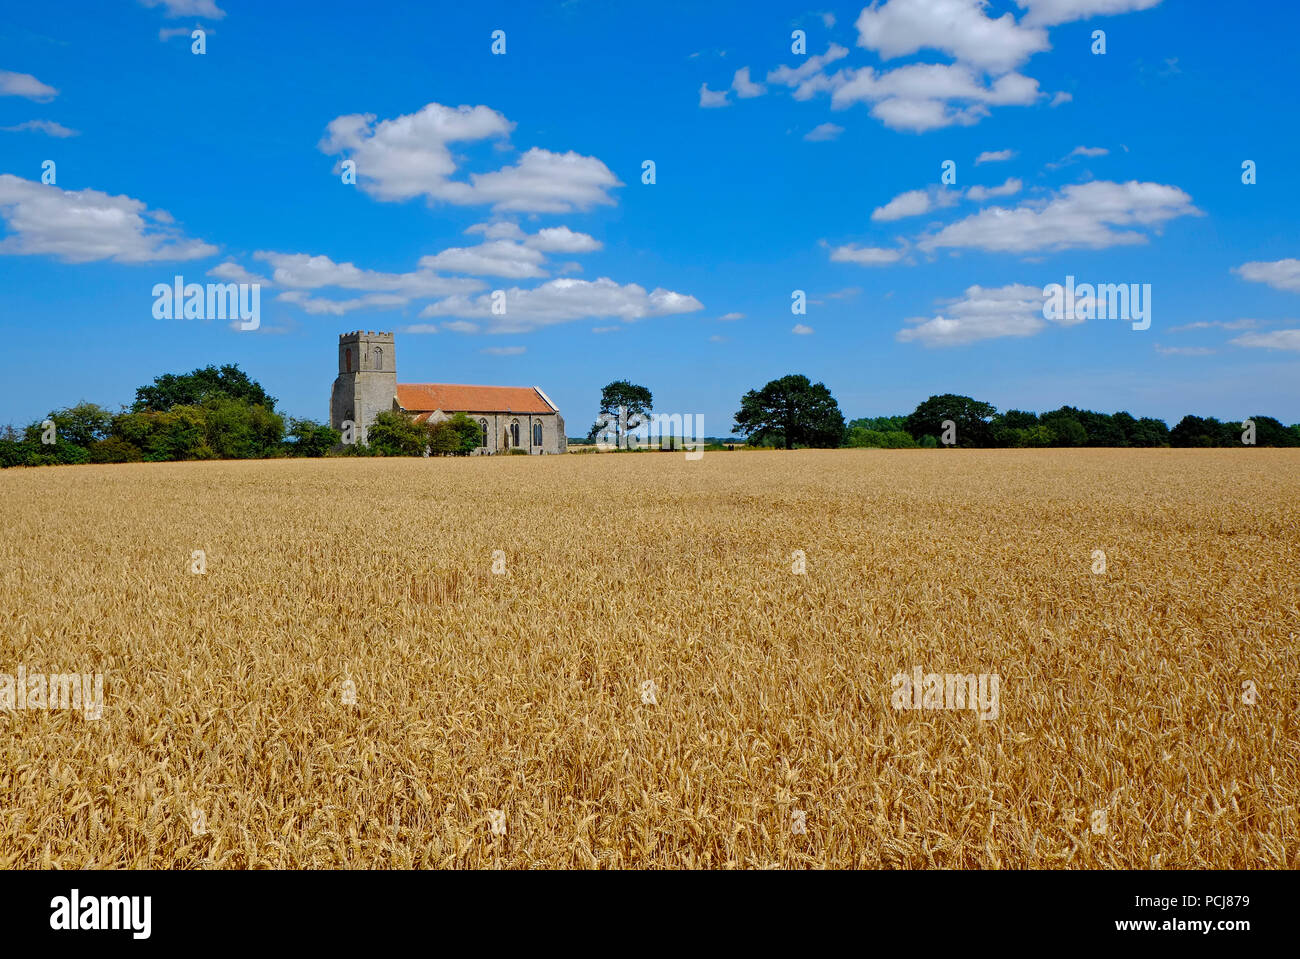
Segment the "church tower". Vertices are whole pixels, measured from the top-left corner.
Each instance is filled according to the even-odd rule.
[[[356,331],[339,335],[338,374],[333,385],[330,406],[330,425],[342,431],[345,420],[355,423],[355,441],[361,443],[366,442],[366,432],[379,412],[392,410],[396,407],[397,385],[395,367],[394,336],[392,332]]]

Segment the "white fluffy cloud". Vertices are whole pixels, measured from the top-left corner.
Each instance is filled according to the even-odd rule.
[[[429,201],[463,205],[493,204],[496,209],[532,212],[566,212],[614,202],[607,191],[621,184],[601,160],[571,152],[561,154],[534,147],[522,155],[516,165],[485,173],[470,173],[468,180],[453,178],[458,168],[448,144],[508,137],[514,125],[498,112],[484,106],[454,108],[431,102],[416,113],[377,122],[374,114],[349,114],[333,119],[318,147],[324,154],[340,156],[339,171],[343,160],[355,160],[358,186],[381,201],[401,201],[424,195]]]
[[[487,289],[487,283],[471,277],[488,276],[521,279],[547,277],[546,253],[581,253],[601,249],[601,244],[591,236],[560,226],[527,233],[515,222],[501,221],[472,225],[465,233],[483,235],[484,241],[474,246],[454,247],[421,258],[415,271],[392,273],[362,269],[350,262],[337,262],[328,256],[258,250],[253,256],[271,266],[271,280],[262,280],[231,260],[211,270],[210,275],[233,281],[273,283],[286,289],[277,299],[297,305],[310,314],[342,315],[357,309],[389,309],[405,307],[414,301],[446,298],[441,309],[427,308],[421,316],[434,316],[454,302],[472,303],[468,295]],[[645,316],[678,311],[683,304],[696,303],[694,299],[658,290],[646,297]],[[363,294],[349,298],[333,299],[312,294],[329,288]],[[547,306],[546,297],[523,296],[526,309],[541,310]],[[475,324],[465,323],[460,327],[444,323],[444,329],[478,329]],[[640,289],[634,285],[622,288],[631,304],[633,292]],[[479,314],[475,306],[456,315]],[[582,268],[570,262],[560,272]]]
[[[0,241],[0,255],[48,255],[73,263],[109,260],[127,264],[190,260],[213,255],[218,248],[201,240],[186,238],[172,226],[172,217],[164,211],[150,211],[144,202],[124,195],[114,196],[94,189],[68,190],[0,173],[0,215],[11,234]]]
[[[966,192],[967,198],[977,203],[986,201],[988,199],[1013,195],[1021,191],[1023,184],[1020,179],[1012,177],[999,186],[987,187],[976,185],[969,188]]]
[[[1254,329],[1259,325],[1258,320],[1246,318],[1230,321],[1198,321],[1167,328],[1165,332],[1171,334],[1189,330],[1210,329],[1217,328],[1231,330]]]
[[[979,165],[989,162],[1004,162],[1010,160],[1016,155],[1016,151],[1012,149],[1006,149],[997,151],[989,151],[981,152],[974,161],[975,165]]]
[[[987,115],[989,106],[1030,105],[1040,98],[1037,80],[1015,72],[1003,74],[989,84],[984,83],[978,72],[962,64],[912,64],[882,73],[870,67],[842,71],[830,79],[832,108],[843,109],[859,102],[873,104],[871,114],[891,128],[913,132],[921,132],[954,125],[971,125]]]
[[[803,137],[804,140],[810,142],[822,142],[836,139],[843,132],[844,128],[833,123],[826,122],[818,125]]]
[[[340,316],[358,309],[383,309],[398,308],[408,303],[408,298],[397,294],[371,294],[344,300],[335,300],[313,297],[301,290],[290,290],[279,294],[277,300],[295,304],[311,315],[331,315]]]
[[[1231,271],[1248,281],[1264,283],[1275,289],[1292,292],[1300,292],[1300,259],[1289,258],[1276,261],[1252,261],[1235,268]]]
[[[29,74],[0,70],[0,96],[18,96],[39,102],[47,102],[58,95],[58,90],[40,81],[34,76]]]
[[[887,204],[872,211],[871,218],[873,222],[889,222],[925,214],[954,206],[964,197],[975,202],[983,202],[989,199],[1013,195],[1023,188],[1022,180],[1012,177],[999,186],[989,187],[978,185],[970,187],[966,191],[936,187],[906,191],[894,197]]]
[[[475,275],[496,276],[511,279],[537,278],[547,276],[547,272],[542,266],[545,257],[541,251],[507,240],[490,240],[476,246],[446,249],[437,254],[423,257],[419,262],[420,268]]]
[[[273,283],[291,289],[312,290],[330,287],[370,293],[387,293],[402,297],[402,303],[414,298],[441,296],[484,289],[484,283],[474,279],[445,277],[425,269],[399,274],[360,269],[351,262],[337,263],[327,256],[266,251],[257,251],[254,257],[271,265]]]
[[[1073,163],[1080,158],[1096,158],[1108,155],[1110,151],[1106,148],[1082,146],[1076,147],[1060,160],[1055,162],[1050,162],[1045,165],[1047,170],[1055,170]]]
[[[1077,249],[1102,249],[1114,246],[1147,243],[1150,231],[1158,231],[1165,222],[1176,217],[1202,214],[1191,202],[1190,196],[1177,187],[1148,182],[1095,181],[1067,187],[1044,201],[1026,201],[1016,208],[990,207],[947,226],[936,233],[919,239],[917,246],[928,253],[943,248],[1015,253]]]
[[[769,83],[785,85],[793,90],[793,95],[796,100],[807,100],[818,92],[826,92],[829,88],[827,79],[823,73],[826,66],[847,56],[850,52],[847,48],[832,42],[825,54],[809,56],[797,67],[793,68],[782,65],[769,72],[766,79]]]
[[[1246,347],[1273,349],[1295,351],[1300,351],[1300,329],[1286,329],[1260,333],[1250,333],[1234,338],[1230,342],[1235,345]]]
[[[210,269],[206,275],[229,282],[265,285],[270,286],[271,282],[266,278],[248,271],[241,265],[233,261],[226,261]]]
[[[512,279],[540,278],[550,275],[544,267],[546,253],[577,254],[600,250],[601,244],[591,236],[574,231],[565,226],[545,228],[534,234],[526,234],[517,224],[510,222],[472,225],[466,232],[485,234],[485,242],[474,246],[448,249],[421,259],[418,264],[422,269],[474,275],[497,276]]]
[[[732,87],[738,98],[746,99],[761,96],[765,91],[764,85],[752,81],[750,77],[750,67],[743,67],[734,74]]]
[[[830,255],[831,262],[843,262],[866,266],[888,265],[899,262],[904,257],[904,250],[898,249],[871,247],[860,247],[852,244],[848,244],[833,249]]]
[[[597,205],[613,205],[615,201],[607,191],[621,184],[604,163],[597,158],[583,156],[573,151],[561,154],[533,147],[523,155],[518,164],[485,174],[470,174],[477,202],[490,202],[498,210],[563,213],[574,209],[585,210]]]
[[[527,234],[516,222],[506,220],[476,224],[466,229],[465,234],[481,234],[488,240],[505,240],[518,241],[531,248],[549,253],[579,253],[592,252],[602,248],[602,243],[587,234],[575,232],[565,226],[540,229],[536,234]]]
[[[1010,12],[996,19],[986,16],[986,0],[888,0],[863,9],[856,23],[859,34],[858,45],[876,51],[884,60],[909,55],[924,49],[936,49],[987,71],[1000,73],[1013,69],[1035,53],[1049,49],[1047,34],[1042,28],[1020,25]]]
[[[1028,26],[1049,26],[1097,16],[1119,14],[1151,8],[1159,4],[1162,0],[1017,0],[1018,5],[1027,11],[1020,22]]]
[[[472,203],[472,186],[449,179],[457,170],[448,144],[508,136],[513,126],[503,115],[485,106],[451,108],[431,102],[416,113],[378,122],[373,114],[354,114],[339,116],[330,122],[318,148],[329,156],[343,154],[356,161],[359,186],[378,199],[390,201],[404,200],[423,195],[456,203]]]
[[[523,242],[526,246],[548,253],[575,254],[598,251],[603,245],[588,234],[575,232],[564,226],[549,228],[543,228],[536,234],[526,237]]]
[[[31,120],[12,126],[0,128],[7,132],[39,132],[55,138],[66,138],[78,136],[79,132],[66,127],[54,121],[44,120]]]
[[[896,196],[883,206],[874,210],[871,215],[872,220],[878,222],[889,222],[904,218],[923,214],[939,209],[949,207],[957,203],[961,192],[937,188],[922,189],[907,191]]]
[[[796,335],[811,335],[814,333],[814,329],[804,324],[797,324],[792,328],[791,332]]]
[[[847,48],[831,42],[825,54],[807,57],[796,66],[780,66],[768,72],[767,83],[791,88],[794,99],[804,101],[820,94],[831,94],[833,108],[843,109],[857,103],[868,104],[872,116],[891,129],[920,133],[953,126],[972,126],[990,114],[992,107],[1035,104],[1045,97],[1035,79],[1017,71],[1037,53],[1050,50],[1047,26],[1091,16],[1120,13],[1154,7],[1160,0],[1017,0],[1030,11],[1018,21],[1013,11],[990,17],[988,0],[873,0],[857,17],[858,46],[875,52],[882,61],[934,51],[950,59],[947,63],[915,62],[890,71],[867,67],[829,70],[830,65],[849,55]],[[728,91],[714,92],[701,85],[701,106],[725,106]],[[981,163],[1010,157],[1011,150],[981,155]],[[1072,99],[1069,93],[1058,92],[1049,101],[1055,107]]]
[[[509,220],[501,220],[490,222],[478,223],[467,228],[464,232],[468,235],[480,234],[489,240],[523,240],[527,234],[517,223]]]
[[[947,347],[963,345],[991,338],[1032,336],[1046,327],[1043,312],[1044,299],[1042,288],[1020,284],[1012,284],[998,288],[986,288],[976,285],[969,287],[962,297],[941,304],[942,312],[929,319],[922,317],[910,318],[905,322],[912,324],[896,333],[896,339],[902,342],[918,342],[927,347]]]
[[[729,91],[725,90],[717,91],[713,91],[709,89],[707,83],[702,83],[699,92],[699,106],[702,108],[714,108],[723,107],[729,105],[728,95]]]
[[[140,0],[146,7],[164,7],[166,16],[170,17],[193,16],[210,19],[222,19],[227,14],[217,6],[215,0]]]
[[[692,312],[703,309],[703,305],[694,297],[658,288],[649,293],[637,284],[620,285],[607,277],[592,281],[563,278],[552,280],[532,289],[511,288],[505,291],[505,315],[497,315],[492,312],[491,294],[452,296],[429,305],[420,314],[420,318],[448,316],[466,318],[487,324],[490,333],[525,332],[540,327],[574,320],[616,317],[626,322],[647,318]]]

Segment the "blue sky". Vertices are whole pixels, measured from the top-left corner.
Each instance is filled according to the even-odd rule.
[[[933,392],[965,392],[1003,408],[1049,409],[1064,404],[1152,416],[1267,414],[1300,421],[1300,222],[1292,44],[1300,14],[1281,0],[1252,4],[1250,15],[1198,0],[890,0],[872,5],[765,3],[254,3],[241,0],[54,0],[9,7],[0,33],[0,322],[8,347],[0,420],[21,424],[84,398],[115,408],[158,374],[235,361],[266,386],[286,413],[325,420],[340,331],[397,330],[398,381],[541,385],[565,413],[570,436],[586,433],[605,382],[624,377],[652,388],[659,411],[703,414],[706,434],[728,433],[742,392],[793,371],[827,383],[848,417],[906,412]],[[180,273],[188,282],[261,281],[261,328],[244,332],[221,320],[155,320],[151,289]],[[1052,322],[1041,317],[1042,286],[1078,282],[1151,284],[1151,328],[1116,319]],[[806,291],[807,314],[791,314],[792,291]],[[191,52],[194,28],[206,30],[206,53]],[[492,54],[492,31],[505,30],[506,54]],[[342,183],[341,163],[356,162],[357,184]],[[504,317],[489,310],[496,289],[506,291]],[[1092,53],[1094,30],[1105,30],[1106,54]],[[44,161],[55,161],[55,184],[41,184]],[[655,184],[642,183],[643,161],[655,161]],[[957,182],[940,183],[948,159]],[[1241,182],[1248,159],[1258,182]]]

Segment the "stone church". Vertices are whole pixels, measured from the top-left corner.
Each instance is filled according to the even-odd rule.
[[[507,387],[430,383],[398,384],[395,367],[394,333],[356,331],[339,335],[338,374],[333,385],[330,404],[330,424],[341,431],[345,420],[355,423],[357,442],[365,442],[366,431],[381,410],[402,411],[420,422],[443,420],[458,412],[466,413],[480,425],[481,443],[476,454],[491,454],[518,449],[533,454],[565,453],[567,446],[563,417],[539,387]]]

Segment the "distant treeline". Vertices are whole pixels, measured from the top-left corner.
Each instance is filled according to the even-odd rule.
[[[135,403],[115,414],[96,404],[85,402],[49,413],[46,419],[16,430],[12,425],[0,430],[0,466],[145,462],[309,456],[422,455],[426,448],[435,455],[464,455],[480,444],[480,427],[462,414],[440,423],[420,424],[398,413],[382,413],[367,432],[368,443],[343,444],[341,431],[310,419],[286,418],[275,411],[276,400],[235,365],[211,366],[180,375],[166,374],[137,390]]]
[[[1288,426],[1267,415],[1254,415],[1242,420],[1221,421],[1215,417],[1185,416],[1171,429],[1161,419],[1135,417],[1125,411],[1109,414],[1067,406],[1041,414],[1017,409],[999,413],[994,406],[965,396],[949,394],[929,397],[910,414],[856,419],[847,423],[844,446],[853,447],[902,448],[941,446],[947,421],[951,423],[956,446],[982,448],[1089,447],[1237,447],[1247,445],[1278,447],[1300,447],[1300,423]]]
[[[276,400],[234,364],[160,376],[137,390],[135,401],[115,414],[90,402],[52,411],[42,422],[0,429],[0,466],[267,458],[271,457],[467,455],[484,442],[479,425],[462,413],[441,422],[419,424],[404,414],[384,411],[367,430],[367,443],[344,443],[340,431],[314,420],[284,417],[275,411]],[[1187,415],[1171,429],[1160,419],[1134,417],[1126,412],[1108,414],[1066,406],[1042,414],[1017,410],[998,412],[993,405],[953,393],[929,397],[910,414],[856,419],[846,422],[824,384],[810,384],[806,377],[791,375],[746,395],[737,425],[749,446],[892,448],[934,448],[946,445],[981,448],[1101,447],[1300,447],[1300,424],[1287,426],[1271,416],[1255,415],[1241,421]],[[721,449],[735,439],[712,436],[704,449]]]

